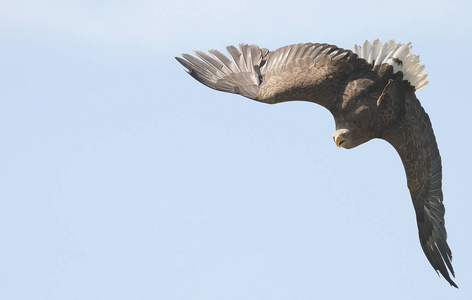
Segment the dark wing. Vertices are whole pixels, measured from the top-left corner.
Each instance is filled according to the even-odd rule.
[[[457,288],[457,286],[450,277],[449,272],[454,276],[454,271],[451,263],[452,259],[451,251],[447,243],[447,236],[444,217],[445,209],[443,204],[441,159],[434,134],[429,117],[422,107],[414,94],[409,94],[405,102],[405,117],[401,123],[388,132],[382,137],[393,145],[399,154],[403,163],[406,172],[407,182],[415,209],[420,242],[425,255],[435,270],[440,272],[445,279],[453,286]]]
[[[210,55],[200,51],[193,51],[200,59],[187,54],[182,54],[183,58],[175,57],[181,64],[188,69],[188,73],[197,80],[211,88],[222,91],[238,94],[258,101],[272,104],[292,100],[302,100],[314,102],[329,108],[335,98],[334,94],[339,93],[341,81],[356,68],[368,65],[365,61],[349,50],[345,50],[332,45],[307,43],[287,46],[270,52],[255,45],[240,44],[240,50],[233,46],[227,46],[229,57],[215,50],[209,50]]]

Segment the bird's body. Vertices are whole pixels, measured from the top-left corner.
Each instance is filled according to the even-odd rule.
[[[392,144],[399,154],[405,167],[408,185],[416,214],[421,246],[434,269],[440,272],[451,285],[457,287],[448,274],[455,275],[451,264],[452,256],[446,241],[447,234],[444,225],[444,210],[441,183],[442,178],[441,159],[430,121],[414,92],[427,84],[424,68],[416,55],[410,53],[410,44],[397,44],[392,41],[382,44],[377,40],[372,43],[365,42],[362,47],[356,46],[354,52],[326,44],[300,44],[283,47],[271,52],[254,45],[240,44],[240,50],[232,46],[227,47],[230,58],[215,50],[209,51],[211,55],[198,51],[194,51],[200,59],[184,54],[177,60],[188,69],[190,75],[202,83],[214,89],[241,95],[251,99],[270,104],[296,100],[310,101],[321,105],[331,112],[335,120],[336,129],[333,138],[337,146],[349,149],[375,138],[383,139]]]

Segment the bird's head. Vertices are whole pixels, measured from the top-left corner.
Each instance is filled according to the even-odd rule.
[[[333,135],[333,139],[337,147],[339,148],[343,147],[347,149],[353,148],[352,142],[350,132],[348,129],[338,129]]]
[[[370,135],[356,134],[357,131],[356,128],[350,130],[345,128],[341,128],[334,132],[333,137],[333,139],[337,147],[340,148],[342,147],[346,149],[351,149],[356,147],[374,138],[374,136]]]
[[[376,137],[379,137],[379,130],[377,116],[378,109],[375,105],[362,105],[358,106],[353,106],[350,111],[346,109],[340,117],[335,118],[336,126],[336,130],[333,135],[333,139],[337,147],[340,148],[351,149],[360,145]]]
[[[400,115],[399,106],[401,108],[402,92],[395,82],[390,80],[386,87],[378,86],[369,80],[363,79],[359,79],[350,83],[344,92],[342,103],[335,109],[333,114],[335,118],[336,130],[333,135],[333,140],[338,148],[342,147],[346,149],[350,149],[358,146],[372,139],[381,137],[382,133],[389,125],[396,116]],[[366,94],[368,89],[370,93]]]

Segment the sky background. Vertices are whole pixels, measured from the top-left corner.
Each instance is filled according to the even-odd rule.
[[[472,299],[472,227],[470,189],[472,183],[470,121],[472,106],[470,87],[472,28],[470,1],[316,1],[47,1],[6,0],[0,3],[0,299],[81,299],[237,300],[248,299]],[[452,250],[458,291],[436,275],[423,253],[419,243],[414,212],[400,159],[391,145],[378,139],[351,150],[338,150],[331,139],[335,124],[329,112],[320,106],[299,101],[271,106],[206,88],[186,74],[173,57],[185,52],[223,48],[241,42],[254,43],[272,50],[285,45],[302,42],[327,42],[349,49],[367,39],[410,41],[426,66],[430,84],[416,94],[432,119],[443,162],[443,188],[449,244]]]

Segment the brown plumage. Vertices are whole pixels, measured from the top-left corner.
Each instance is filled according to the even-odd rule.
[[[200,59],[184,53],[182,58],[176,58],[195,79],[213,89],[238,94],[251,99],[271,104],[295,100],[310,101],[321,105],[329,110],[335,118],[336,130],[333,137],[337,146],[349,149],[375,138],[383,139],[390,143],[398,152],[405,168],[408,186],[415,210],[421,246],[427,258],[435,270],[440,272],[452,286],[457,287],[451,278],[449,272],[454,276],[451,251],[446,241],[447,236],[444,221],[445,210],[443,205],[441,159],[429,117],[425,112],[415,94],[417,87],[421,88],[427,84],[423,66],[419,66],[418,57],[409,54],[409,44],[381,44],[376,40],[372,45],[366,42],[364,48],[356,46],[356,53],[326,44],[300,44],[283,47],[271,52],[254,45],[241,44],[239,50],[233,46],[227,47],[229,58],[216,50],[209,50],[210,55],[199,51],[194,52]]]

